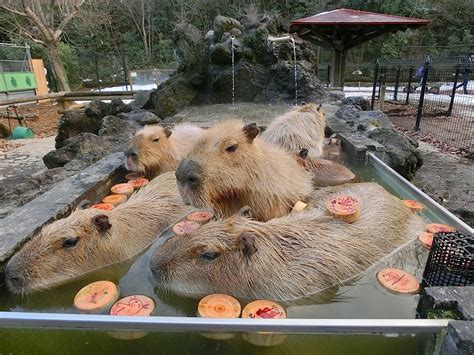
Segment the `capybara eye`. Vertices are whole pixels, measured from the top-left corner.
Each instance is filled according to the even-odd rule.
[[[221,253],[215,252],[203,252],[205,253],[201,253],[200,256],[203,259],[209,261],[211,261],[217,258],[220,254]]]
[[[224,149],[228,152],[235,152],[237,148],[238,144],[234,144],[230,146]]]
[[[75,246],[78,242],[80,238],[78,237],[72,237],[74,238],[69,238],[64,240],[63,243],[63,247],[66,248],[71,248]]]
[[[154,143],[158,143],[159,139],[160,138],[154,138],[153,141]]]

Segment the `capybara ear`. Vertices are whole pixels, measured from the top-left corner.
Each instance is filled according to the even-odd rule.
[[[243,127],[243,131],[249,142],[251,143],[260,132],[260,130],[257,126],[256,123],[252,123],[248,124]]]
[[[252,255],[257,252],[257,248],[255,246],[255,240],[254,236],[248,233],[242,233],[240,237],[241,243],[241,247],[244,254],[245,255],[249,257]]]
[[[78,204],[76,209],[79,210],[85,209],[90,207],[91,202],[88,200],[83,200]]]
[[[317,111],[319,112],[321,110],[322,106],[322,104],[319,104],[317,107]]]
[[[249,218],[253,217],[251,215],[251,208],[248,206],[244,206],[239,210],[238,214],[243,217]]]
[[[104,233],[109,230],[112,226],[109,222],[109,220],[108,216],[103,214],[98,214],[100,215],[96,215],[92,218],[92,222],[100,232]]]
[[[171,126],[167,126],[165,127],[164,128],[164,132],[167,138],[169,138],[171,136],[172,132],[172,128]]]
[[[302,148],[299,153],[299,155],[302,159],[306,159],[308,155],[309,152],[307,148]]]

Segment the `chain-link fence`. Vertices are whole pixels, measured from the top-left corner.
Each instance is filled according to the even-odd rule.
[[[474,70],[474,59],[465,56],[456,58],[429,58],[425,60],[405,60],[379,61],[375,64],[372,97],[372,106],[380,106],[380,102],[383,98],[383,111],[389,112],[393,122],[398,126],[404,129],[424,132],[443,142],[458,148],[469,151],[474,151],[474,80],[470,80]]]

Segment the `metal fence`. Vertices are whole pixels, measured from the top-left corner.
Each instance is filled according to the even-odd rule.
[[[372,96],[372,109],[378,99],[378,105],[384,112],[389,113],[394,124],[401,128],[408,130],[420,131],[452,146],[470,152],[474,151],[474,80],[469,80],[473,77],[474,67],[474,59],[472,62],[467,56],[455,58],[428,58],[424,60],[401,60],[383,61],[379,60],[375,63]]]

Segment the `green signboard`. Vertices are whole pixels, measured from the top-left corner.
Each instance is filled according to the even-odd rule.
[[[30,72],[5,72],[0,74],[0,92],[6,92],[19,91],[32,90],[36,88],[36,83],[34,73]]]

